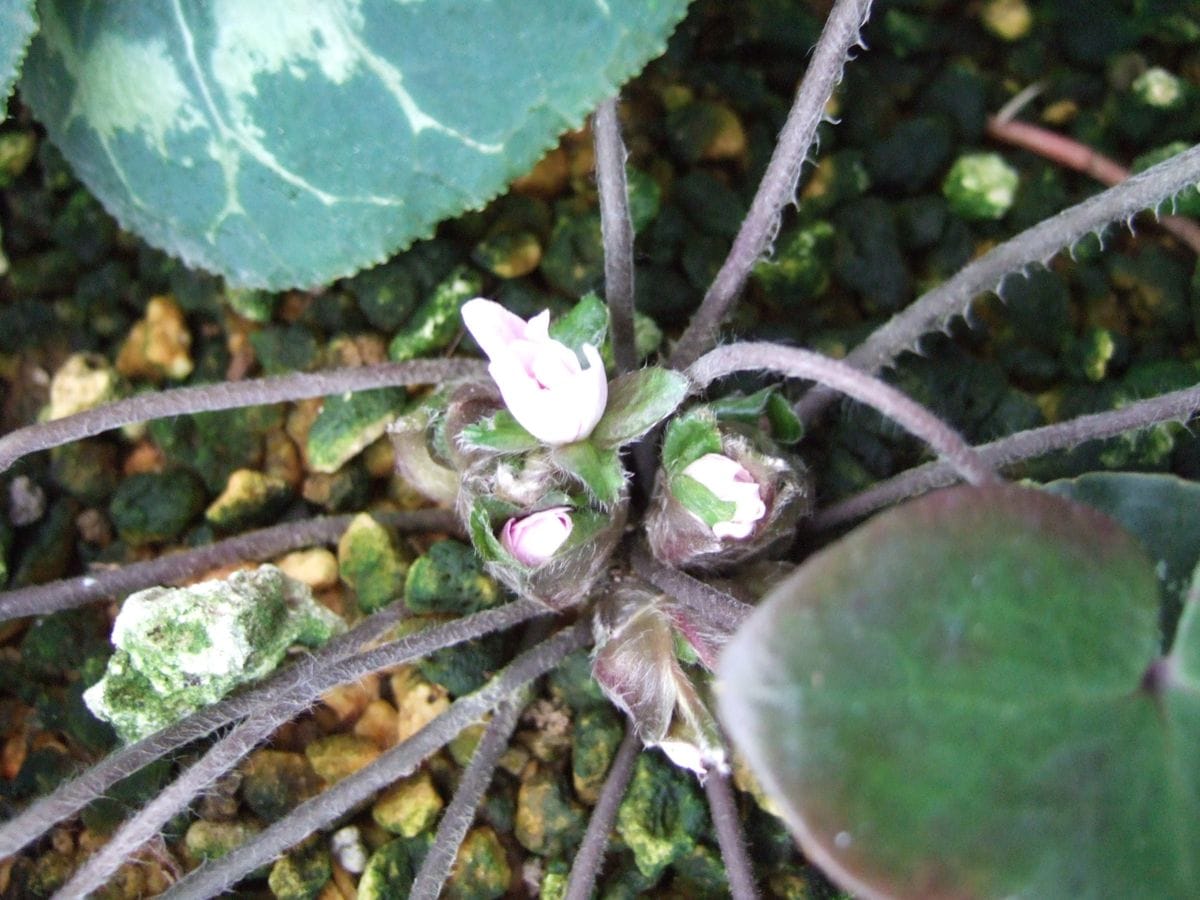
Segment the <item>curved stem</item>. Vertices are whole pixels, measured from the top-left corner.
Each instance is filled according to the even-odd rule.
[[[964,314],[972,299],[983,292],[997,290],[1004,276],[1049,259],[1060,250],[1118,220],[1130,220],[1142,210],[1156,207],[1160,202],[1200,180],[1200,146],[1194,147],[1034,226],[986,253],[885,323],[847,356],[845,362],[872,374],[895,360],[904,351],[916,348],[921,336],[946,328],[952,318]],[[832,398],[831,391],[811,390],[796,406],[798,414],[810,421]]]
[[[596,175],[600,207],[605,269],[605,295],[609,310],[612,346],[617,375],[637,368],[634,322],[634,278],[633,249],[634,235],[628,202],[628,191],[625,167],[627,153],[621,137],[616,98],[602,102],[594,114],[593,126],[596,161]]]
[[[36,801],[0,827],[0,857],[11,855],[39,837],[57,823],[73,815],[106,792],[108,788],[154,761],[209,734],[218,728],[246,715],[255,704],[266,709],[274,708],[278,698],[313,678],[315,670],[325,663],[353,655],[360,647],[376,638],[402,617],[404,609],[397,604],[366,619],[350,631],[331,640],[313,655],[303,657],[253,690],[225,699],[135,743],[115,751],[77,777],[61,785],[50,794]]]
[[[993,471],[956,432],[927,409],[889,385],[845,363],[808,351],[766,343],[741,343],[721,347],[705,355],[688,370],[689,376],[702,387],[721,377],[745,370],[768,370],[791,377],[815,380],[869,405],[926,442],[968,482],[978,484],[994,483],[997,479]]]
[[[306,373],[196,386],[143,394],[51,421],[20,428],[0,438],[0,472],[7,470],[16,460],[30,453],[55,447],[126,425],[177,415],[223,410],[389,387],[438,383],[459,378],[484,376],[486,370],[483,361],[466,359],[433,359]]]
[[[996,115],[987,120],[986,133],[992,138],[1028,150],[1056,163],[1080,172],[1110,186],[1121,183],[1130,176],[1129,170],[1085,144],[1039,126]],[[1161,218],[1159,224],[1196,253],[1200,253],[1200,226],[1188,217],[1169,215]]]
[[[631,562],[636,572],[661,591],[670,595],[704,619],[731,634],[738,629],[754,608],[719,590],[683,572],[665,565],[654,558],[640,541],[631,554]]]
[[[430,755],[442,747],[465,727],[475,721],[523,686],[551,669],[572,652],[587,646],[591,639],[589,622],[583,621],[564,630],[523,654],[480,689],[460,699],[409,739],[386,752],[373,763],[299,806],[291,813],[230,853],[195,870],[163,895],[172,900],[202,900],[227,890],[252,870],[277,857],[309,834],[329,823],[396,779],[409,775]]]
[[[704,784],[712,819],[716,832],[721,855],[725,865],[733,900],[751,900],[758,897],[753,871],[740,825],[736,802],[728,776],[715,767],[709,767]]]
[[[1113,437],[1125,432],[1169,421],[1185,422],[1200,410],[1200,385],[1134,403],[1117,410],[1087,415],[1068,421],[1025,431],[979,446],[976,451],[987,463],[998,468],[1093,440]],[[943,462],[934,462],[913,469],[878,484],[816,514],[805,526],[815,530],[837,527],[904,499],[953,483],[958,480],[954,471]]]
[[[752,203],[725,261],[670,356],[670,365],[676,368],[686,368],[713,345],[719,328],[740,294],[753,267],[765,253],[778,232],[783,208],[794,199],[802,167],[815,141],[817,129],[824,118],[824,109],[841,76],[850,49],[859,42],[859,32],[869,14],[871,0],[837,0],[827,19],[774,151]]]
[[[79,607],[95,601],[124,596],[147,587],[176,583],[235,562],[246,560],[262,561],[298,548],[336,542],[354,516],[342,515],[287,523],[250,532],[190,550],[169,553],[154,559],[108,570],[102,570],[49,583],[0,592],[0,621]],[[449,510],[433,509],[375,514],[382,520],[403,531],[460,533],[461,527],[456,516]]]
[[[431,847],[421,865],[409,893],[410,900],[437,900],[449,877],[459,849],[475,817],[479,805],[493,777],[499,760],[506,750],[521,713],[530,698],[529,690],[522,690],[517,696],[500,704],[488,725],[481,740],[459,782],[452,799],[440,821]]]
[[[600,872],[610,834],[621,802],[631,780],[637,756],[643,745],[631,724],[627,723],[624,736],[607,774],[598,799],[590,817],[583,839],[572,864],[563,900],[589,900]]]

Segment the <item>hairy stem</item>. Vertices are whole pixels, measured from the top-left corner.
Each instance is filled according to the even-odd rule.
[[[369,766],[342,780],[320,795],[303,803],[287,816],[222,858],[208,863],[191,873],[162,896],[176,900],[208,898],[230,888],[253,869],[277,857],[312,832],[324,826],[387,785],[410,774],[430,755],[446,744],[462,729],[478,719],[529,682],[550,670],[572,652],[586,646],[591,641],[590,624],[582,621],[575,626],[565,629],[523,654],[480,689],[462,698],[410,738],[385,753]]]
[[[1071,138],[1026,122],[1017,121],[997,115],[987,119],[986,133],[992,138],[1030,151],[1046,159],[1087,175],[1109,186],[1121,183],[1130,176],[1129,170],[1090,147]],[[1200,227],[1192,220],[1182,216],[1169,215],[1161,218],[1159,225],[1188,246],[1193,252],[1200,253]]]
[[[351,656],[401,618],[404,609],[397,604],[369,617],[348,632],[333,639],[313,655],[303,657],[253,690],[225,699],[133,744],[117,750],[79,776],[61,785],[49,795],[35,802],[0,827],[0,856],[11,855],[46,832],[51,827],[100,797],[114,784],[154,761],[209,734],[218,728],[244,716],[255,701],[265,708],[272,708],[280,697],[313,678],[315,669],[331,661]]]
[[[409,893],[410,900],[434,900],[441,895],[461,845],[475,817],[479,805],[494,775],[497,763],[506,750],[523,708],[529,702],[530,692],[524,689],[515,697],[500,704],[488,725],[481,740],[459,782],[452,799],[441,818],[433,842],[417,874]]]
[[[997,480],[993,471],[953,429],[924,407],[891,386],[845,363],[808,351],[766,343],[741,343],[721,347],[706,354],[688,370],[689,376],[702,387],[721,377],[745,370],[766,370],[792,377],[814,380],[867,404],[926,442],[968,482],[976,484],[992,483]]]
[[[350,524],[352,514],[287,523],[250,532],[198,548],[166,554],[154,559],[108,570],[102,570],[49,583],[0,592],[0,621],[79,607],[95,601],[124,596],[147,587],[177,583],[220,567],[244,560],[262,561],[298,548],[335,542]],[[435,509],[377,514],[381,519],[403,531],[460,533],[461,526],[452,511]]]
[[[631,780],[637,756],[643,745],[632,725],[627,723],[624,736],[607,774],[597,802],[592,811],[583,839],[572,864],[563,900],[590,900],[601,869],[611,831],[621,802]]]
[[[774,151],[752,203],[726,259],[671,354],[670,363],[675,368],[686,368],[714,344],[720,326],[737,300],[753,267],[766,252],[778,232],[783,208],[794,198],[802,167],[812,147],[828,101],[841,77],[850,50],[859,40],[859,32],[869,14],[871,0],[837,0],[827,19]]]
[[[1118,220],[1129,221],[1142,210],[1156,208],[1159,203],[1200,180],[1200,145],[1153,167],[1030,228],[985,254],[886,322],[846,357],[846,362],[871,374],[892,363],[903,351],[915,349],[921,336],[947,327],[950,320],[965,313],[972,300],[981,293],[998,289],[1003,276],[1047,260],[1060,250]],[[812,420],[834,396],[828,391],[816,389],[809,392],[797,405],[797,412],[806,420]]]
[[[975,448],[979,456],[989,464],[998,468],[1058,450],[1070,448],[1091,440],[1110,438],[1125,432],[1169,421],[1185,422],[1200,410],[1200,385],[1134,403],[1117,410],[1086,415],[1064,422],[1020,432]],[[958,479],[955,472],[943,462],[934,462],[913,469],[878,484],[816,514],[805,526],[817,530],[837,527],[904,499],[953,483]]]
[[[605,269],[605,294],[610,316],[611,340],[617,374],[633,370],[637,365],[634,325],[634,275],[633,252],[634,233],[629,208],[625,165],[626,150],[622,140],[617,112],[617,100],[613,98],[602,103],[594,114],[593,125],[596,160],[596,175],[600,207]]]
[[[639,542],[632,552],[631,561],[637,574],[696,613],[702,619],[731,634],[742,624],[747,616],[753,611],[753,607],[708,584],[685,573],[662,564],[651,555],[645,545]]]
[[[715,767],[710,767],[704,783],[710,812],[718,840],[719,847],[726,870],[733,900],[752,900],[758,896],[753,871],[740,825],[736,802],[728,776]]]
[[[196,386],[143,394],[59,419],[20,428],[0,438],[0,472],[7,470],[16,460],[30,453],[55,447],[126,425],[178,415],[223,410],[389,387],[438,383],[464,377],[481,377],[486,373],[482,361],[466,359],[433,359],[297,374]]]

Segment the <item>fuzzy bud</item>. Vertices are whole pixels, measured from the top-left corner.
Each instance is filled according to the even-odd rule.
[[[547,562],[570,536],[573,526],[569,506],[558,506],[536,512],[526,516],[507,520],[501,530],[500,541],[506,551],[524,565],[535,568]]]
[[[719,520],[710,526],[715,536],[719,538],[740,540],[749,536],[767,511],[762,499],[760,486],[744,466],[723,454],[709,453],[693,462],[684,468],[682,474],[693,479],[708,489],[721,501],[734,504],[733,514],[727,519]]]
[[[465,326],[490,360],[489,371],[501,393],[508,411],[531,434],[548,445],[568,444],[588,437],[603,414],[607,403],[608,387],[607,377],[598,350],[587,343],[580,348],[589,367],[583,368],[573,350],[548,335],[549,312],[545,311],[526,322],[492,301],[477,297],[464,305],[462,315]]]

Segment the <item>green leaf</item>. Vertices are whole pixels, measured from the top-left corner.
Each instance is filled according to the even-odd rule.
[[[803,425],[786,399],[772,386],[749,395],[731,394],[711,402],[709,406],[719,420],[742,422],[757,427],[765,416],[770,428],[771,437],[783,444],[791,444],[801,440],[804,432]]]
[[[1055,481],[1043,486],[1050,492],[1096,508],[1112,517],[1142,542],[1155,564],[1163,600],[1162,628],[1169,642],[1195,568],[1200,560],[1200,485],[1171,475],[1138,473],[1101,472],[1086,474],[1075,479]]]
[[[327,397],[309,431],[307,443],[307,451],[310,467],[317,472],[334,472],[385,433],[388,425],[396,419],[408,404],[408,394],[404,388],[384,388]]]
[[[598,502],[607,506],[616,503],[624,486],[625,475],[617,449],[601,449],[587,440],[552,448],[551,455],[554,463],[580,481]]]
[[[0,0],[0,112],[10,96],[32,37],[37,29],[33,0]]]
[[[520,453],[533,450],[541,446],[540,441],[521,426],[507,410],[501,410],[492,416],[466,426],[461,430],[461,438],[468,446],[500,453]]]
[[[664,467],[669,475],[674,476],[696,460],[710,453],[721,453],[723,448],[720,434],[712,414],[702,408],[676,418],[667,426],[662,453]]]
[[[686,0],[563,0],[553,3],[459,0],[367,4],[354,0],[274,0],[270,2],[133,0],[87,4],[42,0],[42,30],[31,46],[22,77],[22,94],[82,179],[122,225],[194,266],[222,273],[231,284],[275,289],[322,284],[376,263],[431,232],[437,222],[482,205],[534,165],[564,131],[578,127],[591,109],[664,49],[667,36],[686,11]]]
[[[678,474],[671,478],[670,485],[671,493],[688,511],[696,515],[710,528],[719,522],[732,521],[737,508],[735,503],[721,500],[713,491],[697,480],[686,475]]]
[[[578,355],[583,345],[588,344],[599,350],[604,342],[608,327],[608,310],[604,302],[593,291],[582,296],[569,312],[559,318],[549,326],[549,336],[568,347]]]
[[[723,653],[721,707],[724,723],[798,836],[805,853],[856,893],[902,897],[932,896],[1196,896],[1200,888],[1200,694],[1190,670],[1177,659],[1158,660],[1158,589],[1153,569],[1138,543],[1105,515],[1043,492],[1003,486],[942,491],[881,515],[809,560],[765,599]],[[1180,639],[1194,642],[1190,626]]]
[[[514,562],[495,535],[492,529],[491,518],[483,501],[477,499],[472,506],[469,516],[468,526],[473,545],[484,561],[488,562],[505,561],[510,563]]]
[[[609,383],[608,401],[605,411],[592,433],[591,440],[603,447],[617,447],[641,436],[671,414],[687,395],[691,385],[681,373],[658,367],[649,367],[624,374]]]

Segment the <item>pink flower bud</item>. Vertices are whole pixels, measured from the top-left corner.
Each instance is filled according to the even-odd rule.
[[[573,523],[570,513],[570,507],[560,506],[542,510],[521,518],[508,519],[502,527],[500,541],[505,550],[519,562],[532,568],[538,567],[552,557],[571,534]]]
[[[717,538],[743,539],[749,536],[766,512],[766,506],[762,499],[759,484],[741,464],[723,454],[709,453],[696,460],[683,469],[682,474],[694,479],[709,489],[718,499],[736,504],[732,519],[715,523],[710,527]]]
[[[549,311],[544,311],[527,322],[492,301],[478,297],[467,302],[462,309],[463,323],[490,360],[489,370],[510,413],[530,433],[546,444],[555,445],[570,443],[587,437],[600,419],[607,403],[608,386],[604,367],[596,348],[585,343],[581,348],[589,368],[583,368],[573,350],[548,335]]]

